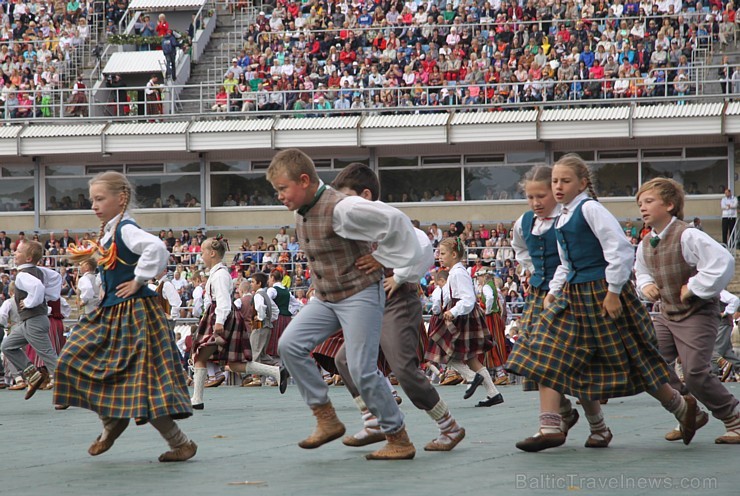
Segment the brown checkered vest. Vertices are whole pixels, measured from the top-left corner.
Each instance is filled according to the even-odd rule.
[[[643,250],[645,261],[660,291],[661,299],[661,312],[668,319],[674,321],[680,321],[695,313],[704,306],[717,300],[705,300],[695,297],[688,303],[680,302],[680,288],[689,281],[687,280],[698,272],[688,264],[683,257],[680,242],[682,234],[689,226],[682,221],[676,220],[664,230],[660,237],[661,241],[656,247],[652,247],[647,239],[643,243]]]
[[[381,279],[382,269],[368,275],[354,266],[356,259],[372,252],[370,243],[345,239],[335,233],[332,225],[333,211],[337,203],[347,197],[328,187],[311,209],[302,216],[296,213],[296,230],[300,244],[308,259],[311,270],[311,281],[315,289],[315,294],[320,300],[334,303],[345,299],[361,291]]]

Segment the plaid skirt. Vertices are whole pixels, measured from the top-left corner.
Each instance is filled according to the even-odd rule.
[[[632,285],[626,284],[620,296],[624,312],[616,321],[601,315],[603,301],[607,293],[607,285],[605,280],[578,284],[566,284],[562,295],[542,313],[539,321],[531,327],[525,339],[519,339],[506,365],[507,370],[562,393],[589,400],[595,400],[634,395],[646,391],[654,391],[669,380],[668,366],[658,351],[654,328],[644,305],[640,302]]]
[[[217,349],[213,354],[211,359],[223,365],[236,362],[245,362],[251,360],[251,349],[249,339],[249,333],[245,322],[240,312],[232,306],[232,311],[224,324],[224,330],[220,333],[214,332],[213,327],[216,321],[215,310],[216,305],[212,303],[209,307],[207,314],[203,316],[199,322],[193,341],[191,356],[195,357],[203,348],[216,345]]]
[[[269,356],[279,356],[278,349],[278,342],[284,331],[292,320],[292,316],[287,316],[279,315],[277,320],[274,322],[266,352]]]
[[[334,375],[340,374],[335,363],[335,357],[344,344],[343,332],[341,330],[328,338],[314,349],[311,354],[316,363],[328,372]],[[389,375],[391,371],[390,367],[383,354],[382,350],[379,350],[378,361],[378,370],[385,376]]]
[[[496,313],[485,315],[487,327],[491,335],[494,344],[493,348],[484,354],[482,362],[485,367],[490,369],[504,366],[508,357],[508,349],[506,344],[505,329],[505,325],[500,314]]]
[[[192,415],[190,400],[173,333],[170,329],[165,315],[155,297],[131,298],[112,307],[101,307],[91,314],[84,316],[71,334],[60,356],[54,378],[55,382],[53,403],[84,408],[94,411],[100,415],[115,418],[134,418],[139,425],[153,418],[168,416],[177,419]]]
[[[472,312],[458,317],[450,323],[445,322],[441,315],[439,317],[433,316],[431,320],[428,333],[429,339],[425,355],[426,360],[442,364],[447,363],[451,360],[465,361],[469,359],[478,357],[491,350],[494,345],[486,323],[485,316],[480,306],[476,304]],[[457,301],[454,297],[444,311],[454,307]]]
[[[519,332],[517,341],[513,348],[516,349],[520,342],[527,342],[530,329],[537,323],[534,319],[538,319],[542,315],[544,300],[548,293],[548,290],[532,287],[529,295],[526,301],[522,316],[519,320]],[[525,378],[522,383],[522,389],[525,391],[538,391],[538,384],[531,380]]]

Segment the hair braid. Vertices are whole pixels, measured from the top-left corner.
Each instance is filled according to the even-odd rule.
[[[131,193],[130,189],[127,185],[123,190],[125,197],[123,206],[120,214],[113,229],[114,237],[118,227],[122,220],[124,215],[128,208],[130,201],[131,197]]]
[[[589,173],[589,177],[587,181],[587,187],[589,194],[594,200],[598,201],[598,198]]]

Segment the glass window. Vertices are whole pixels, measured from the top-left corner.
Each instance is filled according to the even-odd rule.
[[[466,155],[464,158],[464,163],[473,165],[476,164],[486,164],[505,163],[505,154],[498,154],[496,155]]]
[[[7,166],[0,168],[1,176],[4,177],[32,177],[34,174],[34,167],[31,165],[19,165],[17,166]]]
[[[637,150],[607,150],[603,151],[598,151],[598,160],[619,159],[627,159],[631,158],[633,159],[637,159],[638,154]]]
[[[638,188],[638,168],[637,163],[603,163],[590,164],[594,185],[597,195],[605,197],[613,197],[634,196]]]
[[[642,151],[643,158],[673,157],[679,158],[682,157],[682,151],[681,147],[676,149],[658,149],[652,150],[648,149]]]
[[[276,195],[271,185],[266,179],[264,173],[255,173],[251,174],[224,174],[211,176],[211,207],[234,206],[279,205]]]
[[[351,163],[358,162],[369,166],[369,159],[367,156],[362,158],[338,158],[334,159],[334,168],[340,169],[345,167]]]
[[[488,167],[465,167],[465,199],[470,201],[487,200],[503,200],[524,198],[518,186],[531,168],[530,166],[492,166]]]
[[[642,181],[645,182],[656,177],[669,177],[683,184],[687,194],[721,194],[726,187],[728,179],[728,159],[707,159],[703,160],[670,161],[660,162],[642,162]]]
[[[315,168],[320,169],[330,169],[332,166],[332,160],[330,159],[313,159],[314,164]]]
[[[189,163],[165,163],[166,172],[171,173],[200,173],[200,162],[193,162]]]
[[[136,164],[134,165],[127,165],[126,168],[127,173],[131,174],[142,173],[160,173],[164,172],[164,164]]]
[[[115,171],[123,173],[123,165],[90,165],[85,167],[86,174],[91,175],[95,175],[103,172],[110,171]]]
[[[210,172],[228,172],[249,171],[249,162],[245,161],[231,161],[223,162],[214,161],[210,162]]]
[[[554,152],[554,160],[557,161],[565,155],[569,153],[573,153],[579,156],[586,161],[594,161],[595,151],[591,150],[589,151],[574,151],[570,152],[562,151]]]
[[[46,166],[45,171],[45,176],[80,176],[85,174],[85,166]]]
[[[418,157],[414,156],[415,157],[378,157],[378,164],[379,168],[388,167],[417,167],[419,162],[418,161]]]
[[[89,192],[89,177],[66,178],[58,177],[52,179],[46,179],[46,211],[71,210],[86,210],[92,207],[88,198]]]
[[[422,165],[459,165],[461,162],[461,156],[453,156],[445,157],[432,156],[428,157],[421,157]]]
[[[199,203],[200,179],[199,175],[179,175],[135,176],[128,177],[134,187],[138,208],[178,208],[185,207],[187,202],[192,207]]]
[[[512,152],[507,154],[507,163],[511,164],[522,163],[546,163],[546,155],[545,151],[535,151],[533,152]]]
[[[461,200],[460,168],[439,168],[437,169],[426,169],[422,171],[418,169],[380,170],[381,200],[388,202],[445,201]]]
[[[329,185],[332,183],[339,173],[339,171],[329,170],[331,171],[325,171],[319,170],[318,173],[319,178],[326,184]]]
[[[685,153],[686,158],[694,158],[717,157],[725,157],[729,154],[726,146],[721,146],[719,147],[713,147],[691,148],[686,148]]]
[[[0,212],[11,212],[34,211],[34,183],[33,179],[24,178],[22,179],[7,179],[3,178],[0,182]],[[5,171],[9,167],[3,167],[3,175],[5,178]],[[11,226],[4,226],[7,228]]]

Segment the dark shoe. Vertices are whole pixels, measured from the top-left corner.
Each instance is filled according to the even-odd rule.
[[[479,386],[483,383],[484,379],[482,375],[476,373],[473,380],[469,385],[466,390],[464,394],[464,399],[469,399],[475,392]]]
[[[279,376],[279,390],[280,394],[284,394],[286,392],[290,375],[287,369],[283,366],[281,366]]]
[[[170,462],[185,461],[195,456],[197,449],[197,445],[192,441],[188,441],[177,447],[164,453],[157,459],[161,462]]]
[[[522,441],[516,443],[516,447],[521,450],[528,452],[538,452],[547,449],[560,446],[566,442],[566,435],[562,432],[547,434],[540,432],[531,437],[529,437]]]
[[[30,399],[43,384],[49,380],[49,375],[44,368],[37,368],[30,376],[27,380],[29,386],[27,391],[25,395],[25,400]]]
[[[585,447],[590,448],[604,448],[608,447],[609,443],[613,438],[612,432],[608,428],[604,431],[590,434],[585,443]]]
[[[697,429],[697,417],[696,413],[697,405],[697,401],[691,394],[684,396],[687,407],[685,418],[680,421],[680,429],[683,441],[685,445],[689,445],[695,434]]]
[[[709,415],[704,411],[698,411],[697,414],[696,427],[696,431],[703,427],[707,424],[709,419]],[[666,441],[673,441],[682,440],[682,435],[680,425],[675,428],[676,429],[669,431],[665,436]]]
[[[69,408],[69,405],[62,405],[58,404],[54,406],[55,410],[60,411],[65,410]]]
[[[7,388],[7,384],[6,384],[3,379],[3,381],[0,381],[0,389],[4,389]]]
[[[501,393],[500,393],[496,395],[496,396],[488,398],[486,400],[480,401],[477,405],[476,403],[476,407],[488,407],[503,403],[505,401],[504,400]]]
[[[580,417],[578,410],[572,408],[571,413],[568,417],[562,417],[564,426],[564,433],[567,437],[568,433],[572,428],[578,421]]]
[[[198,403],[200,404],[195,404],[191,405],[194,410],[204,410],[204,403]]]

